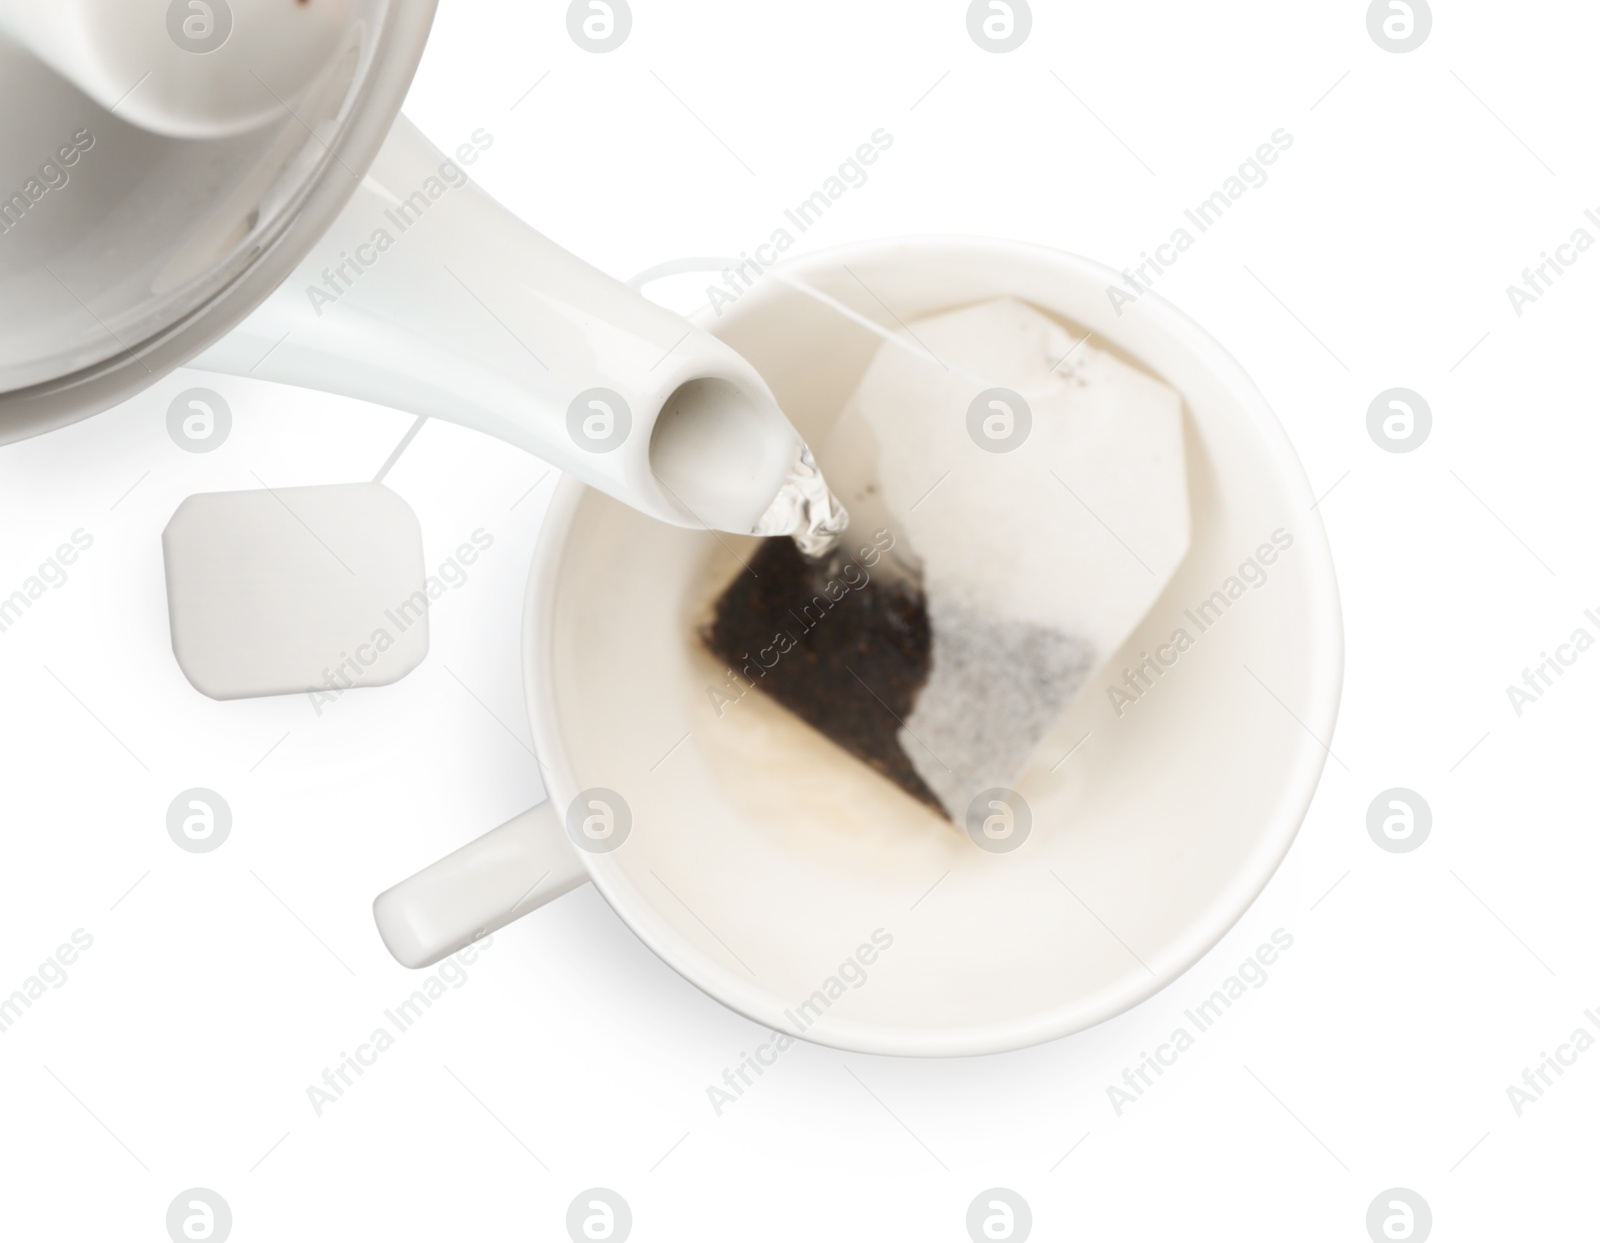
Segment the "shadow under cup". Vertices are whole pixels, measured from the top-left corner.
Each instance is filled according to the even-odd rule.
[[[1017,786],[1033,812],[1030,836],[1012,853],[988,853],[755,692],[717,709],[726,674],[695,638],[709,601],[737,568],[738,541],[660,524],[568,480],[549,515],[528,596],[525,672],[533,725],[557,811],[595,787],[622,795],[632,826],[616,850],[584,857],[601,892],[649,946],[704,991],[765,1026],[851,1051],[918,1055],[972,1054],[1021,1047],[1078,1030],[1124,1011],[1174,979],[1218,941],[1265,885],[1298,830],[1326,758],[1341,683],[1342,639],[1336,586],[1324,534],[1297,458],[1264,400],[1219,344],[1150,293],[1118,317],[1104,291],[1120,278],[1100,265],[1044,248],[967,239],[919,239],[856,245],[794,261],[784,272],[879,322],[906,321],[1003,295],[1022,299],[1157,375],[1183,394],[1192,527],[1191,552],[1128,644],[1090,677]],[[707,326],[754,363],[805,438],[820,444],[882,342],[805,293],[768,278]],[[1183,628],[1192,643],[1138,701],[1114,707],[1106,689]],[[1202,629],[1191,614],[1254,559],[1253,584]],[[1278,556],[1263,567],[1257,550],[1277,535]]]

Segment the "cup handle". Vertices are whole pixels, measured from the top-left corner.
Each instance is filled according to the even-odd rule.
[[[373,913],[384,945],[398,962],[411,969],[426,968],[586,881],[589,875],[569,843],[563,825],[549,801],[519,815],[377,896]]]

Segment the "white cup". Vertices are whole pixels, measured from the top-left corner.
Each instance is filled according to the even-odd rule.
[[[1296,455],[1263,398],[1225,350],[1175,309],[1150,292],[1118,315],[1105,290],[1122,279],[1097,263],[1038,247],[969,238],[865,242],[788,263],[787,275],[887,324],[998,296],[1014,296],[1080,327],[1161,377],[1184,396],[1193,531],[1190,555],[1132,639],[1090,679],[1018,785],[1033,818],[1028,839],[1009,853],[982,849],[960,829],[907,809],[906,797],[754,692],[718,713],[707,687],[724,685],[723,672],[693,636],[719,567],[735,564],[716,536],[660,524],[569,478],[547,515],[526,598],[524,666],[532,729],[551,799],[383,894],[374,907],[387,946],[406,965],[423,966],[588,879],[647,944],[694,985],[768,1028],[854,1051],[915,1055],[969,1054],[1017,1048],[1080,1030],[1133,1006],[1176,978],[1222,938],[1266,884],[1298,831],[1327,756],[1342,680],[1342,634],[1336,583],[1323,529]],[[767,278],[706,326],[753,362],[803,436],[818,444],[881,341],[788,284]],[[1106,689],[1182,627],[1192,642],[1120,715]],[[1250,586],[1201,629],[1192,616],[1251,561]]]

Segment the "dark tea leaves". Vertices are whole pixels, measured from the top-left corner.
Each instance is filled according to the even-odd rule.
[[[861,549],[855,558],[843,548],[814,561],[803,556],[789,538],[768,538],[717,601],[713,618],[700,634],[709,650],[728,665],[734,686],[756,688],[942,816],[949,814],[916,770],[901,743],[901,730],[930,671],[931,639],[926,601],[919,586],[902,575],[884,572],[879,560],[883,545]]]

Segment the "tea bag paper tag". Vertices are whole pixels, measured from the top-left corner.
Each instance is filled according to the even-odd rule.
[[[163,535],[173,651],[186,678],[202,693],[217,700],[385,685],[398,680],[420,663],[428,651],[428,609],[420,523],[405,500],[382,484],[363,483],[193,495],[178,506]]]

